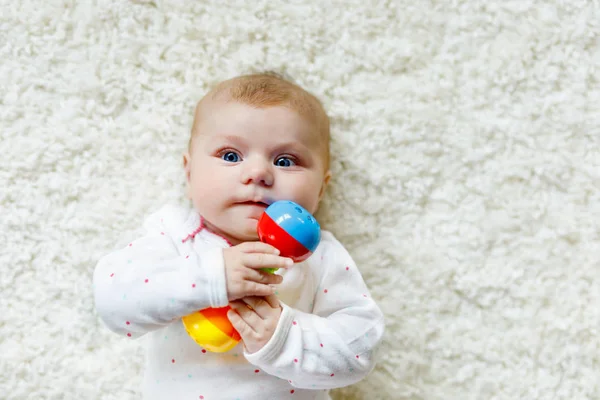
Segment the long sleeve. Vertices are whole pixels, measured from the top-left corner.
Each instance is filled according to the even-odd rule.
[[[198,255],[191,242],[174,244],[179,232],[173,232],[175,224],[166,223],[178,217],[168,205],[146,219],[144,225],[144,235],[130,243],[122,249],[111,253],[100,259],[95,268],[93,279],[96,311],[109,329],[120,334],[135,338],[162,327],[197,310],[209,307],[221,307],[227,304],[225,276],[221,248],[212,248]]]
[[[292,308],[284,304],[282,313],[276,330],[270,341],[258,352],[245,355],[248,360],[270,374],[289,381],[294,387],[306,389],[329,389],[346,386],[358,382],[372,370],[375,364],[374,354],[384,332],[384,318],[382,312],[370,295],[362,277],[349,254],[338,241],[331,236],[329,240],[331,245],[323,251],[323,258],[320,263],[323,273],[314,301],[313,313],[309,314]]]

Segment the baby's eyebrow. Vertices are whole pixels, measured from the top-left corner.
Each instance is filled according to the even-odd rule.
[[[232,142],[238,144],[245,144],[245,143],[244,139],[238,136],[230,134],[225,134],[221,135],[215,135],[212,139],[211,137],[211,142]]]
[[[241,137],[236,135],[231,134],[227,134],[225,135],[221,135],[221,137],[227,140],[234,141],[243,141],[245,140]]]
[[[284,149],[292,149],[298,151],[307,151],[308,149],[306,146],[299,142],[285,142],[287,143],[282,143],[275,146],[276,151],[277,150]]]

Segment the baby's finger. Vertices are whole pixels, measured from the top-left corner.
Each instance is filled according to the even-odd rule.
[[[232,309],[227,312],[227,316],[233,327],[237,330],[240,335],[244,339],[248,337],[255,332],[245,319],[237,311],[233,306]]]
[[[274,288],[268,285],[258,283],[250,281],[246,281],[244,285],[243,291],[244,295],[243,297],[250,296],[267,296],[272,294],[276,291]]]
[[[271,295],[265,296],[264,299],[272,308],[280,308],[281,306],[278,297],[274,294]]]
[[[244,264],[248,267],[257,269],[264,268],[287,268],[293,265],[293,260],[289,258],[282,257],[275,255],[271,254],[259,253],[250,253],[248,254],[244,254],[242,259]]]
[[[268,272],[263,272],[254,269],[248,268],[246,271],[246,279],[259,283],[266,284],[274,285],[275,284],[279,284],[283,281],[283,277],[279,275],[267,273]]]
[[[267,297],[252,296],[248,296],[241,299],[248,307],[254,310],[257,315],[263,319],[267,318],[269,311],[272,311],[270,306],[265,299]]]
[[[250,305],[249,303],[242,299],[238,300],[229,302],[229,306],[237,312],[248,324],[253,325],[251,322],[256,320],[258,316],[255,308]],[[250,296],[244,298],[254,298],[254,296]]]
[[[254,242],[246,242],[242,243],[237,246],[240,251],[244,253],[262,253],[279,255],[280,251],[273,246],[259,241]]]

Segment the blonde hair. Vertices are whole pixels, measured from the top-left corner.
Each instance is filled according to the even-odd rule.
[[[259,73],[239,76],[219,83],[200,100],[196,108],[194,120],[188,145],[188,149],[191,153],[193,139],[197,133],[198,120],[200,115],[199,110],[204,102],[218,100],[236,101],[251,106],[262,108],[277,106],[287,107],[314,123],[325,143],[326,151],[326,165],[329,165],[330,120],[321,103],[314,95],[279,74],[270,72]]]

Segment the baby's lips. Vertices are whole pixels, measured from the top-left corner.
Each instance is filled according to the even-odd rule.
[[[262,201],[268,205],[270,205],[277,201],[278,200],[270,197],[264,197]]]

